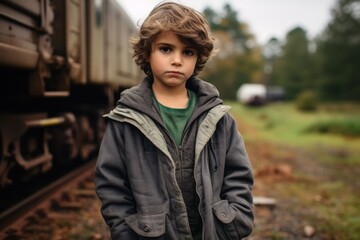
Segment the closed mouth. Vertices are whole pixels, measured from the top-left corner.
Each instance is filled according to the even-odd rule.
[[[179,75],[183,75],[181,72],[177,71],[168,71],[165,73],[170,74]]]

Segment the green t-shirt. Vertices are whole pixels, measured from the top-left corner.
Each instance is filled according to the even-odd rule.
[[[181,144],[182,135],[185,127],[188,121],[191,116],[194,109],[197,101],[195,93],[192,91],[188,90],[189,100],[186,108],[170,108],[165,106],[161,104],[156,100],[155,95],[154,97],[158,105],[162,119],[164,122],[167,129],[170,133],[174,139],[178,146],[179,145]]]

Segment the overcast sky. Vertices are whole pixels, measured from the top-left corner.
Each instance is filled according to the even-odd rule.
[[[276,37],[283,41],[287,32],[295,27],[300,26],[306,30],[309,38],[313,38],[323,30],[328,22],[331,18],[331,10],[338,0],[176,0],[176,1],[192,7],[201,12],[207,5],[217,12],[222,10],[225,3],[229,3],[238,14],[238,20],[248,23],[251,33],[253,33],[260,44],[264,44],[272,37]],[[117,0],[128,13],[135,23],[143,21],[154,6],[158,4],[162,0]]]

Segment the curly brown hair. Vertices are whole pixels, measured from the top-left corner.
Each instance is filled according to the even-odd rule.
[[[179,37],[181,41],[196,49],[198,53],[198,58],[193,75],[197,75],[205,66],[210,57],[214,47],[214,38],[212,37],[208,22],[201,13],[191,8],[175,2],[163,2],[156,6],[142,24],[139,31],[138,36],[130,40],[133,50],[133,56],[137,65],[139,65],[146,75],[152,75],[149,59],[152,48],[152,44],[154,40],[161,32],[168,31],[172,31]]]

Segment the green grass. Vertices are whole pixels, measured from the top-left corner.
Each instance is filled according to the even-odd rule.
[[[236,102],[227,102],[232,108],[232,113],[241,117],[243,121],[258,130],[261,137],[274,142],[283,143],[295,146],[312,147],[312,146],[323,145],[335,147],[335,148],[342,147],[353,149],[359,148],[360,144],[360,104],[352,107],[346,106],[346,110],[340,111],[338,107],[333,106],[330,108],[326,105],[320,107],[318,111],[312,112],[301,112],[291,103],[283,103],[269,104],[263,107],[254,108],[246,107]],[[327,135],[320,130],[316,130],[316,126],[320,127],[328,128]],[[253,136],[245,136],[250,138]]]

